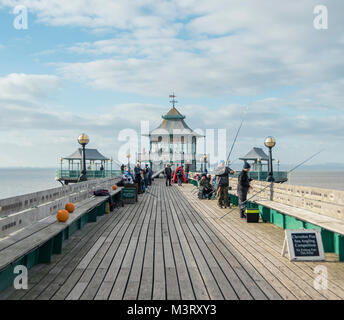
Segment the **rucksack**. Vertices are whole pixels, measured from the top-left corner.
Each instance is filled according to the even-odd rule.
[[[94,193],[95,196],[108,196],[110,195],[108,190],[104,189],[97,189],[99,190],[95,190]]]

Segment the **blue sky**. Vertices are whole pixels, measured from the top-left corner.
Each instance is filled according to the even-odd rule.
[[[102,1],[80,0],[72,1],[0,0],[0,97],[1,125],[0,148],[7,151],[0,155],[0,166],[36,166],[53,167],[57,164],[59,157],[70,153],[77,147],[75,140],[79,133],[86,131],[91,137],[91,146],[98,148],[107,155],[117,157],[116,152],[124,142],[118,141],[119,131],[128,128],[138,129],[140,120],[151,120],[152,130],[169,108],[168,95],[174,90],[179,102],[178,107],[187,117],[187,122],[194,128],[227,128],[230,145],[247,104],[250,109],[233,156],[238,157],[254,146],[262,146],[265,136],[274,135],[278,142],[275,152],[284,163],[296,163],[325,145],[327,151],[312,162],[343,162],[343,101],[342,92],[344,64],[343,55],[344,34],[342,24],[344,5],[339,1],[322,1],[328,7],[328,30],[316,30],[313,25],[315,1],[292,1],[283,6],[271,0],[258,2],[187,0]],[[18,3],[28,8],[28,30],[16,30],[13,26],[13,9]]]

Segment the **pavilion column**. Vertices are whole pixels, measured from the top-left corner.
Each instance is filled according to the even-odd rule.
[[[169,153],[170,163],[172,162],[173,158],[173,148],[171,144],[172,144],[173,140],[173,135],[169,135],[169,151],[168,149]]]
[[[194,172],[196,169],[196,137],[193,136],[192,139],[192,168]]]
[[[152,149],[152,141],[151,136],[149,136],[150,144],[149,152],[148,155],[150,167],[152,170],[152,161],[151,157]]]
[[[185,136],[181,137],[181,142],[180,140],[181,144],[181,164],[183,164],[184,166],[185,160],[184,156],[185,144],[184,146],[185,141],[185,137],[183,137]]]

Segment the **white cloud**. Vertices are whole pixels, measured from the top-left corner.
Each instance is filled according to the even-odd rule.
[[[330,27],[324,34],[313,28],[313,8],[316,2],[312,0],[282,6],[275,1],[261,1],[248,4],[242,1],[218,1],[209,2],[200,1],[196,3],[190,1],[185,4],[179,1],[173,2],[175,7],[166,21],[162,19],[156,25],[141,27],[135,25],[113,38],[92,42],[79,43],[68,49],[75,53],[89,55],[88,61],[62,64],[58,65],[58,71],[68,78],[75,79],[94,87],[151,95],[173,88],[181,95],[195,97],[202,96],[233,95],[253,95],[282,86],[317,87],[326,82],[330,85],[339,78],[344,70],[342,42],[344,31],[341,27],[340,7],[344,9],[344,5],[336,0],[337,10],[330,10]],[[191,17],[182,23],[178,20],[171,20],[184,8],[184,16]],[[166,12],[154,6],[153,12],[165,18]]]
[[[278,149],[285,160],[293,162],[293,153],[299,156],[310,152],[320,144],[328,144],[334,158],[341,149],[343,140],[343,101],[342,94],[344,65],[342,48],[344,36],[342,25],[344,4],[337,0],[324,2],[329,8],[329,29],[324,33],[313,28],[313,9],[317,2],[312,0],[284,3],[271,0],[245,2],[237,0],[233,1],[178,0],[174,1],[156,0],[130,1],[124,0],[76,1],[54,0],[49,1],[27,0],[0,0],[4,6],[25,5],[36,15],[38,22],[54,26],[78,26],[94,32],[111,31],[112,36],[99,41],[76,43],[67,49],[75,56],[75,62],[56,64],[58,76],[13,74],[0,78],[0,109],[6,117],[1,119],[2,137],[0,148],[10,148],[8,144],[19,145],[31,154],[41,155],[42,150],[46,150],[46,157],[38,160],[50,165],[56,157],[67,153],[77,146],[70,141],[86,128],[95,146],[110,152],[115,152],[119,145],[114,139],[121,128],[137,127],[140,119],[153,119],[157,122],[166,108],[159,106],[137,103],[116,105],[105,114],[87,113],[81,116],[71,111],[67,113],[55,112],[42,101],[60,86],[59,78],[70,79],[98,89],[108,89],[121,93],[126,92],[151,96],[160,96],[173,89],[182,97],[213,97],[233,95],[254,96],[266,91],[271,92],[271,99],[259,99],[251,105],[235,152],[239,155],[254,145],[262,145],[262,137],[272,134],[278,139]],[[231,104],[210,108],[204,105],[190,104],[182,109],[192,127],[230,128],[232,137],[242,117],[243,105]],[[290,93],[280,95],[278,91],[284,87],[293,87]]]
[[[13,73],[0,78],[0,100],[25,100],[29,102],[32,102],[45,97],[60,87],[60,82],[57,76],[51,75],[20,74],[16,73]]]

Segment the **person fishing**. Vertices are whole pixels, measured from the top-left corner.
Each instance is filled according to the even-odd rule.
[[[229,186],[229,174],[233,174],[236,172],[235,171],[225,165],[225,161],[221,160],[219,165],[214,171],[216,178],[217,193],[218,205],[221,208],[225,207],[226,209],[229,205],[229,200],[228,196]]]
[[[202,175],[202,177],[199,183],[199,188],[201,192],[202,196],[202,198],[206,198],[209,200],[210,200],[214,192],[213,188],[210,182],[210,180],[204,172]]]
[[[301,166],[315,157],[319,154],[325,150],[321,150],[317,152],[310,157],[303,161],[287,172],[287,174],[289,174]],[[246,204],[246,202],[251,200],[252,199],[253,199],[259,194],[263,192],[268,188],[272,188],[274,186],[271,183],[269,184],[255,193],[249,198],[245,201],[242,202]],[[222,219],[228,215],[235,210],[236,210],[236,207],[225,214],[221,217],[219,218]],[[281,183],[283,182],[278,182]]]
[[[251,167],[249,163],[245,162],[243,168],[243,169],[238,176],[237,194],[239,199],[239,204],[240,218],[245,219],[246,217],[245,211],[246,213],[247,194],[250,188],[252,188],[249,183],[253,180],[248,177],[248,171],[249,173]]]
[[[171,186],[172,172],[172,168],[171,170],[170,164],[166,164],[165,170],[164,171],[166,179],[166,186]]]
[[[177,166],[173,179],[173,182],[176,183],[178,182],[178,185],[180,186],[183,184],[181,183],[186,183],[186,179],[185,174],[183,169],[183,165],[179,166]]]

